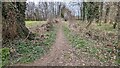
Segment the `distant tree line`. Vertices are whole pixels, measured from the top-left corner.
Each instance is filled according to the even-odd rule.
[[[103,2],[105,3],[101,2],[83,2],[82,5],[83,8],[81,12],[83,13],[81,17],[83,21],[87,20],[89,24],[86,26],[89,27],[93,20],[95,20],[97,24],[98,22],[101,26],[101,23],[106,23],[113,24],[113,28],[116,28],[117,24],[117,20],[116,22],[117,18],[116,19],[118,12],[119,7],[118,9],[118,2]]]
[[[36,5],[35,3],[31,2],[26,3],[24,2],[8,2],[10,3],[3,2],[2,5],[2,14],[3,34],[3,38],[13,38],[17,36],[22,37],[26,37],[30,33],[28,29],[25,26],[25,20],[38,20],[42,21],[43,20],[47,20],[49,18],[55,18],[59,16],[60,17],[66,18],[66,17],[71,19],[72,21],[72,17],[75,17],[75,14],[72,14],[72,10],[69,9],[64,3],[60,2],[40,2]],[[72,5],[70,6],[75,6],[75,5],[79,6],[79,12],[78,12],[80,16],[79,17],[80,19],[78,20],[86,21],[88,22],[87,29],[90,26],[93,21],[101,25],[102,23],[106,23],[113,24],[113,28],[116,28],[120,18],[119,17],[119,2],[88,2],[71,2]]]
[[[26,13],[25,19],[28,20],[46,20],[50,17],[48,16],[56,17],[61,15],[61,11],[62,3],[60,2],[39,2],[37,5],[33,2],[28,2],[26,6],[27,7],[26,10],[25,15]]]

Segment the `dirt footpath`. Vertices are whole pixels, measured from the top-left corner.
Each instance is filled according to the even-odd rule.
[[[75,66],[90,65],[98,65],[100,64],[99,61],[98,61],[93,58],[89,58],[88,55],[82,54],[81,52],[81,55],[77,56],[75,53],[75,49],[73,48],[72,47],[68,42],[64,34],[62,29],[62,25],[60,24],[57,34],[57,35],[54,45],[52,45],[52,48],[51,48],[49,53],[37,60],[32,63],[28,64],[23,64],[25,66]],[[22,66],[22,64],[20,65]]]

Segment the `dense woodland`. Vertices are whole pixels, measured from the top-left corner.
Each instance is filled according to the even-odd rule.
[[[120,50],[120,24],[119,26],[120,20],[120,2],[72,2],[65,4],[67,3],[59,2],[38,2],[40,3],[36,4],[33,2],[27,2],[29,3],[23,2],[2,2],[2,36],[3,40],[2,47],[4,47],[0,50],[2,53],[2,58],[3,64],[2,66],[9,64],[21,63],[32,62],[37,59],[42,55],[44,55],[41,53],[47,52],[53,45],[53,44],[57,38],[57,31],[59,31],[60,27],[59,28],[61,22],[66,22],[62,25],[64,34],[65,32],[65,37],[68,39],[71,44],[76,45],[75,47],[77,52],[75,53],[78,54],[79,50],[87,52],[87,50],[83,50],[88,48],[88,50],[93,47],[98,48],[99,51],[93,52],[92,53],[96,53],[98,58],[101,58],[101,54],[102,55],[102,59],[107,57],[104,57],[105,53],[108,58],[104,60],[103,65],[118,65],[120,62]],[[25,22],[27,21],[31,22],[34,24],[29,27],[30,23],[29,25]],[[72,7],[78,6],[78,8],[76,9],[71,9],[68,5]],[[91,45],[90,43],[86,44],[88,40],[93,41]],[[43,24],[39,24],[35,23],[38,21],[39,23],[46,22]],[[80,45],[86,46],[85,45],[90,45],[85,48]],[[82,40],[81,39],[87,40],[84,42],[79,40]],[[13,62],[8,62],[12,60],[16,60]],[[30,52],[30,56],[26,55]],[[79,42],[80,46],[76,43],[77,42]],[[33,49],[34,50],[36,51],[32,53]],[[30,59],[26,60],[29,56]],[[113,59],[112,57],[117,57]],[[93,43],[94,41],[95,43],[94,45]],[[88,65],[90,65],[89,63],[88,61]],[[101,65],[103,64],[99,64],[97,65]],[[77,38],[82,38],[80,39]],[[75,42],[73,41],[76,40]],[[44,46],[47,45],[49,46]],[[101,46],[96,46],[99,45]],[[103,49],[106,48],[105,50]],[[96,49],[91,49],[94,50]],[[18,59],[21,58],[23,59]],[[91,54],[91,50],[90,53]]]

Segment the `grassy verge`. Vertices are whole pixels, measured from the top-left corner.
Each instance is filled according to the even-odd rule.
[[[110,48],[106,48],[103,46],[98,47],[96,43],[94,42],[96,41],[93,41],[81,38],[80,37],[77,33],[76,35],[74,31],[74,34],[67,26],[63,26],[64,32],[66,36],[70,42],[73,46],[74,47],[77,49],[78,49],[82,52],[84,52],[90,55],[95,57],[101,61],[102,62],[106,62],[110,63],[108,62],[114,63],[115,62],[114,58],[116,57],[114,55],[113,57],[114,53],[111,53],[114,51]]]
[[[38,24],[39,26],[46,23],[46,21],[25,21],[27,27],[36,27]]]
[[[81,49],[81,51],[85,51],[86,49],[86,52],[89,48],[90,53],[94,53],[95,52],[94,48],[93,50],[90,50],[89,46],[90,47],[89,45],[92,43],[90,41],[80,38],[79,35],[72,33],[67,26],[64,26],[63,30],[64,28],[64,32],[66,36],[70,42],[73,46],[74,47],[77,49]]]
[[[90,25],[89,29],[94,30],[102,30],[100,31],[106,32],[117,33],[117,26],[115,30],[113,27],[113,24],[105,23],[101,23],[101,25],[98,23],[94,23],[94,22]],[[85,28],[88,23],[82,21],[78,21],[76,22],[80,27]]]

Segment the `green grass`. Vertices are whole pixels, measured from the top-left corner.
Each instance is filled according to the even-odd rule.
[[[90,52],[88,53],[93,54],[97,52],[97,49],[91,44],[94,44],[90,41],[80,38],[79,35],[75,34],[69,30],[70,29],[66,26],[64,26],[63,30],[64,28],[64,32],[66,36],[70,42],[73,46],[74,47],[81,50],[82,51],[86,51],[87,48],[87,52]]]
[[[95,55],[96,52],[97,54],[97,49],[94,47],[93,46],[92,44],[94,44],[90,41],[86,40],[79,37],[80,36],[76,34],[72,32],[71,32],[67,26],[63,26],[64,32],[66,36],[70,42],[73,46],[74,47],[77,49],[80,49],[82,51],[80,52],[85,51],[87,51],[85,52],[92,54],[90,55]]]
[[[119,66],[120,64],[120,57],[118,56],[117,60],[116,58],[116,62]]]
[[[2,67],[2,49],[0,49],[0,68]]]
[[[113,27],[113,24],[103,23],[101,23],[101,25],[98,23],[92,23],[90,26],[91,30],[97,29],[98,30],[107,31],[105,32],[110,32],[114,33],[117,32],[117,26],[115,30]],[[75,22],[80,26],[84,28],[86,27],[88,23],[84,23],[79,21]]]
[[[113,33],[117,31],[117,29],[114,29],[112,24],[102,23],[101,25],[97,24],[95,25],[97,26],[93,26],[94,28],[95,29],[104,30],[108,32],[109,30],[109,32],[113,32]]]
[[[54,42],[56,36],[56,32],[55,31],[51,31],[48,33],[45,34],[50,36],[44,40],[46,41],[42,42],[46,45],[52,45],[52,42]]]
[[[21,55],[20,57],[16,58],[14,62],[12,63],[18,63],[16,62],[23,63],[28,63],[32,62],[37,59],[38,59],[47,52],[52,45],[52,44],[54,41],[56,37],[56,32],[55,27],[52,28],[54,29],[50,31],[45,33],[45,37],[46,36],[48,37],[46,38],[41,42],[41,41],[34,43],[33,42],[28,40],[29,41],[25,42],[20,41],[17,43],[16,44],[17,46],[16,47],[17,53]]]
[[[17,48],[16,48],[19,55],[20,53],[21,57],[17,58],[17,62],[24,63],[31,62],[37,59],[43,54],[44,54],[44,48],[41,46],[37,46],[39,45],[34,44],[31,42],[20,42],[17,44]]]
[[[95,42],[94,41],[80,38],[80,36],[76,34],[76,33],[71,31],[68,27],[67,25],[66,27],[66,23],[63,27],[64,33],[65,34],[67,38],[73,46],[74,47],[77,49],[78,49],[82,52],[85,52],[94,57],[95,57],[102,62],[106,62],[110,60],[111,60],[111,57],[107,54],[110,54],[113,50],[109,48],[101,47],[97,48],[95,44],[94,46]],[[113,43],[116,44],[116,43],[117,42]],[[115,62],[114,60],[113,62]],[[108,55],[105,55],[106,54]]]
[[[39,25],[39,26],[46,23],[46,21],[25,21],[27,27],[35,27]]]
[[[64,28],[64,32],[66,36],[70,42],[74,47],[79,49],[84,48],[86,48],[88,43],[88,41],[80,38],[77,34],[73,34],[68,28],[69,27],[64,26],[63,30]]]
[[[0,58],[3,58],[1,59],[0,60],[0,67],[4,66],[5,65],[9,64],[10,57],[9,59],[10,55],[10,49],[8,48],[1,48],[0,51]]]

